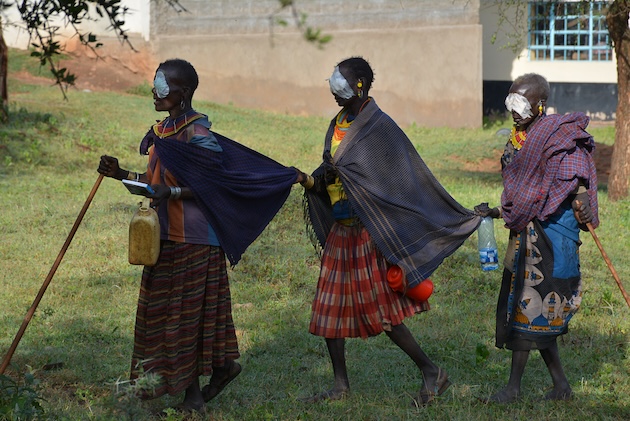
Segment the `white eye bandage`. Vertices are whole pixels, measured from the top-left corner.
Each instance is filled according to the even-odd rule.
[[[164,73],[162,71],[158,70],[156,74],[153,82],[155,91],[158,98],[162,99],[168,96],[170,89],[165,77]]]
[[[332,93],[346,100],[351,98],[356,95],[345,78],[341,73],[338,66],[336,66],[332,75],[329,80],[330,89]]]
[[[519,114],[522,118],[529,118],[533,117],[531,105],[527,98],[520,94],[516,93],[509,93],[505,100],[505,106],[509,112],[515,112]]]

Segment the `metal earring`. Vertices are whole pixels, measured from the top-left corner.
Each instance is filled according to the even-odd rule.
[[[182,98],[180,104],[180,108],[183,110],[186,106],[184,99],[185,98]]]
[[[539,114],[542,114],[544,110],[544,108],[542,104],[543,103],[540,103],[538,108],[539,112]]]

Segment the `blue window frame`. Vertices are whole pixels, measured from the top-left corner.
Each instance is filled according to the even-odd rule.
[[[606,14],[609,2],[601,1],[582,2],[568,1],[533,1],[528,3],[528,48],[530,60],[567,61],[608,61],[612,60],[613,55],[606,22]]]

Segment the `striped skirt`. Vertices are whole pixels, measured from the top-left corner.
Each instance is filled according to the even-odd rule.
[[[402,323],[405,318],[429,309],[428,302],[417,302],[391,289],[386,281],[387,263],[378,250],[366,229],[362,226],[345,226],[335,222],[329,234],[324,248],[319,279],[313,304],[309,332],[315,335],[327,338],[369,337],[388,331],[394,326]]]
[[[145,394],[144,398],[157,397],[167,393],[173,395],[183,391],[200,375],[211,375],[213,368],[225,365],[226,359],[233,360],[239,357],[236,335],[231,312],[231,301],[224,254],[220,247],[163,241],[158,262],[154,267],[144,267],[139,297],[135,329],[134,349],[132,359],[131,378],[135,379],[144,373],[154,373],[160,376],[160,384],[155,390]]]

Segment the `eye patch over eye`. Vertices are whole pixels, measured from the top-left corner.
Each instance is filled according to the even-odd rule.
[[[519,114],[522,118],[529,118],[533,116],[531,105],[527,99],[527,98],[520,94],[516,93],[509,93],[505,100],[505,106],[509,112],[515,112]]]
[[[153,82],[156,94],[158,98],[162,99],[168,96],[170,89],[165,76],[162,71],[158,70],[156,74]]]

